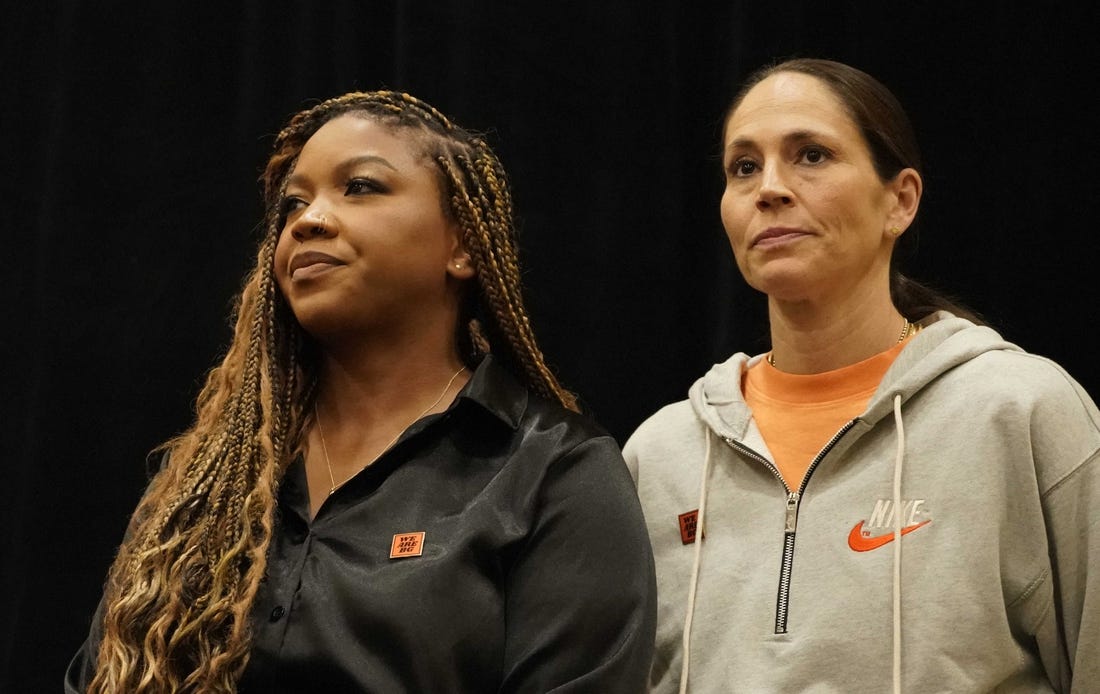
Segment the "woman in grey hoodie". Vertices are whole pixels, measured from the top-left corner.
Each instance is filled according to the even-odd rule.
[[[748,283],[768,296],[772,350],[762,355],[736,354],[693,384],[687,400],[664,407],[637,430],[624,450],[638,484],[656,556],[660,606],[656,656],[650,673],[653,691],[846,692],[1100,692],[1100,528],[1100,414],[1084,390],[1056,363],[1020,350],[960,308],[897,273],[893,252],[917,214],[922,188],[918,150],[907,118],[893,95],[873,78],[847,65],[821,60],[794,60],[764,69],[751,78],[727,112],[723,136],[724,190],[720,213],[739,267]]]

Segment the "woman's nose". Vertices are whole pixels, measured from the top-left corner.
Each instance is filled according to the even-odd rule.
[[[780,205],[786,205],[791,203],[793,197],[780,166],[773,164],[764,167],[757,193],[756,207],[762,211]]]
[[[309,238],[328,236],[334,234],[334,223],[324,211],[310,207],[292,223],[291,234],[297,240],[301,242]]]

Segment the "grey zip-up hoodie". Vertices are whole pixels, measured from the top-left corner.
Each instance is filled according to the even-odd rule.
[[[689,646],[687,688],[693,692],[1100,692],[1100,413],[1083,389],[1059,366],[1002,340],[994,331],[942,312],[932,315],[891,366],[862,414],[843,428],[817,456],[800,490],[786,489],[741,394],[742,370],[756,361],[741,353],[714,367],[690,389],[689,400],[667,406],[644,422],[623,450],[637,482],[656,558],[659,600],[657,647],[651,674],[652,692],[673,692],[680,688],[685,645]]]

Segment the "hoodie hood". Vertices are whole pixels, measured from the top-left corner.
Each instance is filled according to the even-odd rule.
[[[893,363],[859,419],[871,425],[894,412],[894,395],[900,395],[902,404],[931,382],[946,372],[987,352],[1002,350],[1021,352],[1019,347],[1005,340],[990,328],[978,325],[941,310],[919,321],[922,328]],[[689,398],[693,411],[719,437],[743,441],[749,433],[751,413],[745,403],[741,390],[742,377],[745,370],[762,359],[763,354],[752,357],[738,352],[726,361],[715,365],[689,389]]]

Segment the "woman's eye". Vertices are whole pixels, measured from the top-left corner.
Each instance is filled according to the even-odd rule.
[[[289,196],[282,201],[281,212],[284,217],[306,206],[306,202],[301,199],[293,196]]]
[[[818,164],[823,162],[829,158],[829,152],[825,148],[814,146],[802,148],[799,154],[799,161],[809,164]]]
[[[734,176],[741,177],[749,176],[757,171],[757,163],[749,159],[739,159],[732,164],[731,172]]]
[[[345,195],[360,195],[372,193],[383,192],[383,187],[377,182],[368,178],[355,178],[348,181],[346,188]]]

